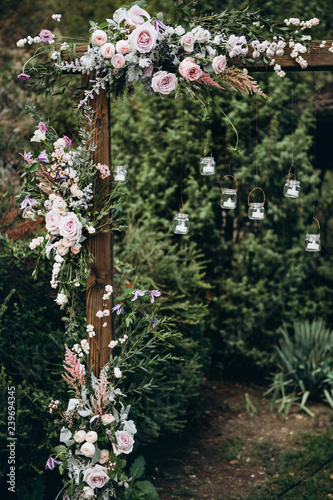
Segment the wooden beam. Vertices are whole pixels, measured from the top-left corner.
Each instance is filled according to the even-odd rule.
[[[105,292],[105,285],[113,285],[113,241],[111,232],[105,233],[101,232],[89,238],[89,246],[94,258],[91,268],[91,274],[87,281],[86,298],[86,314],[87,324],[94,324],[95,337],[89,338],[90,352],[88,356],[88,368],[93,367],[94,374],[98,377],[101,369],[107,364],[111,350],[108,346],[113,337],[112,332],[112,315],[101,318],[95,317],[98,310],[111,309],[111,300],[104,302],[102,297]],[[111,169],[110,111],[109,101],[105,90],[101,90],[99,95],[95,94],[93,99],[88,103],[94,111],[93,122],[92,139],[96,147],[92,154],[94,163],[106,164]],[[102,179],[97,175],[94,196],[94,203],[96,204],[97,195],[106,195],[110,188],[110,178]],[[94,79],[94,74],[82,75],[82,88],[88,88],[90,79]],[[103,322],[107,322],[107,326],[103,328]]]
[[[333,53],[328,50],[332,43],[332,41],[326,41],[325,47],[320,47],[322,41],[312,41],[310,44],[310,52],[303,54],[301,54],[308,63],[308,67],[304,70],[290,56],[292,49],[287,46],[284,50],[284,55],[280,56],[275,56],[275,60],[277,64],[281,65],[282,69],[289,71],[333,71]],[[250,72],[254,72],[273,71],[273,66],[268,66],[267,69],[261,61],[255,65],[251,65],[249,64],[245,66]],[[79,46],[76,48],[77,58],[83,56],[87,49],[87,46]],[[240,61],[236,58],[231,60],[234,65],[244,67]],[[63,50],[62,56],[65,60],[67,56],[67,52]]]

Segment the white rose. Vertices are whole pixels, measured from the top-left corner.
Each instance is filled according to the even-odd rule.
[[[90,499],[94,498],[95,494],[93,489],[88,486],[85,486],[82,491],[81,494],[82,498],[85,499]]]
[[[59,234],[65,238],[68,238],[69,240],[76,241],[80,238],[82,231],[82,223],[78,219],[76,213],[69,212],[66,216],[62,217],[59,224]]]
[[[108,425],[114,421],[115,421],[115,417],[111,414],[104,414],[103,416],[102,414],[101,420],[103,424],[104,425]]]
[[[169,73],[166,71],[159,71],[153,76],[152,80],[151,85],[154,91],[164,95],[167,95],[174,91],[178,83],[177,78],[174,73]]]
[[[98,438],[98,434],[94,431],[91,431],[86,434],[85,438],[88,443],[92,443],[96,442]]]
[[[106,463],[109,459],[109,450],[106,449],[102,449],[100,458],[98,462],[101,464],[102,464]]]
[[[222,73],[225,69],[227,64],[227,60],[225,56],[223,54],[213,58],[212,65],[214,70],[216,74]]]
[[[133,449],[134,441],[134,440],[133,436],[124,431],[116,431],[115,435],[116,437],[117,443],[113,442],[112,444],[113,448],[113,450],[116,456],[122,453],[127,454],[131,453]]]
[[[84,430],[80,430],[76,432],[73,437],[74,439],[77,443],[81,443],[85,441],[86,432]]]
[[[61,220],[61,216],[59,212],[56,210],[51,210],[46,214],[45,218],[46,228],[49,233],[53,235],[59,234],[59,224]]]
[[[148,53],[156,47],[157,35],[158,34],[154,27],[148,22],[147,22],[133,30],[133,32],[129,35],[128,40],[134,49],[141,53]]]
[[[56,197],[54,200],[52,205],[54,210],[59,210],[60,212],[65,211],[66,207],[66,203],[61,196],[57,196]]]
[[[191,32],[184,34],[181,38],[181,44],[186,52],[193,52],[195,40],[195,37],[192,32]]]
[[[80,450],[83,455],[90,458],[94,455],[95,451],[95,445],[89,442],[85,442],[81,447]]]
[[[138,25],[143,25],[145,22],[144,16],[146,18],[146,22],[150,20],[150,16],[145,10],[141,8],[137,5],[134,5],[134,6],[130,8],[126,15],[126,20],[130,25],[135,27]]]

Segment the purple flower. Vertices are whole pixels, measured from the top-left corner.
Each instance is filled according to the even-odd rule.
[[[48,128],[47,128],[45,123],[43,122],[39,122],[38,127],[39,125],[39,129],[41,132],[45,132],[44,133],[48,131]]]
[[[49,30],[43,29],[39,34],[40,40],[45,43],[51,43],[54,37],[53,33]]]
[[[146,290],[144,291],[139,290],[135,290],[134,293],[134,297],[133,295],[132,301],[134,301],[140,296],[144,296],[146,292]]]
[[[122,304],[119,304],[117,305],[112,308],[112,312],[117,311],[117,315],[119,315],[123,313],[123,311]]]
[[[72,140],[67,136],[63,136],[63,140],[65,141],[66,146],[71,146],[72,142]]]
[[[38,158],[41,162],[45,162],[48,163],[49,161],[46,151],[47,150],[43,150],[38,157]]]
[[[31,76],[27,74],[22,73],[18,75],[17,74],[17,78],[18,78],[23,81],[26,81],[30,79],[31,77]]]
[[[47,461],[45,466],[45,470],[50,469],[50,470],[54,470],[54,468],[61,462],[56,461],[53,457],[50,457]]]
[[[156,324],[158,320],[159,319],[155,317],[151,325],[152,325],[152,328],[155,328]]]
[[[110,441],[113,441],[112,431],[110,429],[106,429],[106,432],[108,436]]]
[[[24,161],[31,165],[33,162],[32,154],[33,153],[29,152],[28,153],[24,151],[24,152],[23,156],[20,152],[19,154],[23,157]]]
[[[157,297],[161,296],[161,292],[160,292],[157,290],[152,290],[150,293],[150,297],[151,303],[154,303],[155,297]]]
[[[21,204],[20,209],[25,209],[28,205],[33,206],[37,204],[37,201],[30,198],[26,197]]]
[[[154,22],[154,26],[155,30],[159,32],[159,27],[161,27],[164,31],[165,29],[165,31],[169,29],[169,27],[165,25],[159,20],[155,20]]]

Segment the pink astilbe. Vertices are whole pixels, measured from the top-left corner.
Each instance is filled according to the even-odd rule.
[[[225,90],[225,89],[216,82],[215,81],[208,73],[203,72],[201,76],[197,81],[197,82],[205,85],[214,86],[220,89]]]
[[[101,416],[103,412],[107,405],[109,396],[109,382],[105,374],[104,370],[102,370],[99,378],[97,382],[97,387],[95,391],[95,396],[91,396],[91,403],[94,410],[97,415],[97,413]]]
[[[63,366],[67,373],[61,375],[69,386],[74,387],[76,392],[77,396],[80,396],[80,392],[79,387],[85,385],[85,367],[79,362],[81,361],[77,359],[77,355],[70,350],[66,344],[65,345],[66,351]]]

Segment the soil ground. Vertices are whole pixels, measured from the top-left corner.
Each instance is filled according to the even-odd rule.
[[[158,491],[161,500],[179,499],[212,500],[287,498],[295,498],[316,500],[333,498],[333,475],[324,467],[324,472],[331,482],[324,486],[325,492],[281,495],[286,484],[293,489],[293,482],[299,479],[291,463],[289,471],[280,472],[285,476],[283,485],[279,484],[280,471],[279,466],[281,458],[289,450],[295,453],[302,448],[303,437],[310,433],[320,436],[322,432],[331,432],[332,439],[332,425],[333,413],[329,406],[320,403],[307,405],[316,416],[311,417],[294,406],[286,418],[269,410],[269,400],[262,398],[263,388],[246,386],[234,383],[207,382],[202,394],[203,413],[200,419],[189,426],[183,434],[160,443],[149,458],[150,477]],[[271,484],[270,493],[257,495],[258,487],[265,487],[269,481]],[[246,393],[257,412],[252,412],[246,402]],[[333,456],[328,465],[332,465]],[[326,490],[332,484],[331,491]]]

